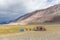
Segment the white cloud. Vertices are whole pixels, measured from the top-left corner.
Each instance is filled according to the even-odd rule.
[[[12,19],[18,18],[17,17],[22,15],[23,14],[37,10],[46,8],[56,4],[59,4],[60,2],[60,0],[0,0],[0,15],[1,15],[0,18],[2,17],[1,16],[9,18]],[[0,21],[1,23],[2,18]],[[4,19],[4,18],[3,17],[3,19]]]
[[[27,12],[30,12],[35,10],[42,9],[49,7],[56,4],[59,4],[60,0],[22,0],[19,2],[21,2],[23,6],[24,4],[25,9],[26,7]]]
[[[27,12],[36,10],[41,9],[47,8],[48,7],[52,5],[58,4],[60,1],[60,0],[48,0],[50,1],[46,0],[0,0],[0,7],[4,8],[2,9],[7,9],[11,7],[9,6],[17,5],[22,6],[23,5],[23,7],[21,9],[24,7],[25,9],[25,10],[22,10],[25,11],[26,10],[27,11]],[[15,8],[13,9],[18,9],[18,6],[17,8],[13,7]]]
[[[42,9],[46,4],[46,0],[41,0],[43,1],[39,0],[27,0],[23,2],[28,11],[34,11],[32,10]]]

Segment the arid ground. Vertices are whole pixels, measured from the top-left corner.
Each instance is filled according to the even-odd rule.
[[[18,25],[7,25],[3,26],[5,25],[0,25],[1,26],[0,29],[0,40],[60,40],[60,25],[58,24],[47,24],[49,25],[45,24],[44,25],[42,24],[40,25],[27,25],[21,26],[23,25],[19,26],[21,25],[16,26]],[[28,31],[20,32],[20,28],[32,28],[37,26],[42,26],[46,28],[46,31]]]
[[[40,31],[42,32],[32,32],[20,33],[13,34],[3,35],[0,36],[0,40],[60,40],[60,31],[48,31],[44,32]]]

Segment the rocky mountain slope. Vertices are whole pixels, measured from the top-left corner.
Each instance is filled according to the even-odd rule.
[[[60,4],[56,5],[50,7],[46,9],[39,10],[29,13],[18,18],[14,23],[23,24],[32,24],[37,23],[35,24],[40,23],[60,23]]]

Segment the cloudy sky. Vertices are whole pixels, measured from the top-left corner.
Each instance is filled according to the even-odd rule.
[[[5,22],[9,22],[7,21],[13,20],[19,17],[20,16],[25,14],[36,10],[48,8],[49,7],[60,3],[60,0],[0,0],[0,23]]]

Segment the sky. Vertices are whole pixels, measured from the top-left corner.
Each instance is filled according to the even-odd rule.
[[[32,12],[36,10],[39,10],[44,9],[57,4],[60,4],[60,0],[0,0],[0,23],[6,23],[12,20],[14,20],[23,15],[27,13]]]

